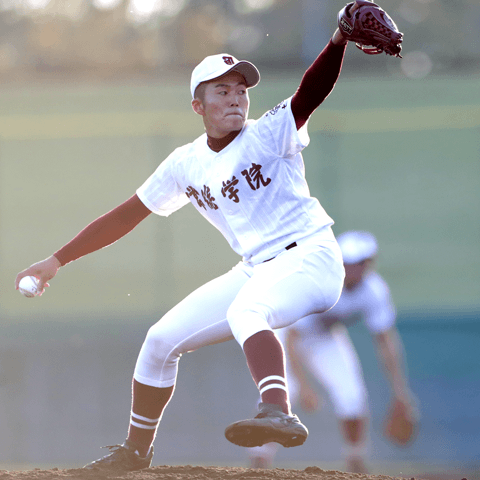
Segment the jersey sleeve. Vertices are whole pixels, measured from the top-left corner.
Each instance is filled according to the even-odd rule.
[[[389,329],[395,324],[396,316],[396,310],[394,306],[388,286],[384,280],[378,275],[374,275],[369,282],[368,297],[365,302],[364,320],[367,327],[373,334],[381,333]]]
[[[300,152],[309,144],[310,140],[307,129],[308,122],[298,131],[291,107],[291,96],[266,113],[257,121],[256,126],[259,140],[277,155],[283,157],[292,157]]]
[[[189,202],[188,198],[183,190],[178,183],[178,166],[175,160],[175,152],[174,152],[162,162],[151,176],[146,180],[142,186],[137,189],[136,194],[140,199],[153,213],[163,216],[168,216],[182,207]]]

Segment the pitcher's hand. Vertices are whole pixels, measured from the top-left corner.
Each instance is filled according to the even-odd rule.
[[[53,278],[57,273],[61,265],[58,259],[52,255],[46,259],[32,265],[18,274],[15,281],[15,287],[18,291],[20,280],[26,276],[35,276],[39,281],[37,288],[39,296],[43,294],[45,287],[51,286],[47,282]]]

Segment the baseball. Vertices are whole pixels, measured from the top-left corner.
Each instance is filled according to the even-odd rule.
[[[38,280],[36,277],[32,276],[26,276],[21,279],[19,283],[19,291],[25,296],[29,298],[36,296],[38,292],[37,290]]]

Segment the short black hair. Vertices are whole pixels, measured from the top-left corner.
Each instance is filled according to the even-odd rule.
[[[194,94],[194,98],[197,98],[203,102],[205,97],[205,93],[207,82],[201,82],[196,88]]]

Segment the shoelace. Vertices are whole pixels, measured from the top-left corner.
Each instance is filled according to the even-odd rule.
[[[298,419],[297,415],[293,414],[291,415],[279,415],[281,421],[285,424],[290,423],[292,424],[299,423],[299,419]],[[269,412],[261,412],[254,418],[265,418],[269,416]]]
[[[130,450],[123,444],[115,444],[117,445],[104,446],[100,448],[107,448],[112,452],[114,453],[120,450],[121,449],[126,450]],[[140,455],[138,451],[133,452],[140,458],[144,458],[142,457],[140,457]],[[148,453],[150,453],[151,449],[150,449]],[[106,458],[104,457],[103,457],[101,458]]]
[[[103,446],[100,448],[107,448],[109,449],[111,453],[104,456],[98,460],[97,460],[93,463],[97,463],[102,460],[108,457],[112,452],[114,453],[118,452],[121,448],[125,448],[124,445],[118,444],[115,445]]]
[[[115,444],[117,445],[109,445],[101,447],[102,448],[107,448],[111,451],[115,449],[124,448],[125,448],[124,445],[120,444]]]

